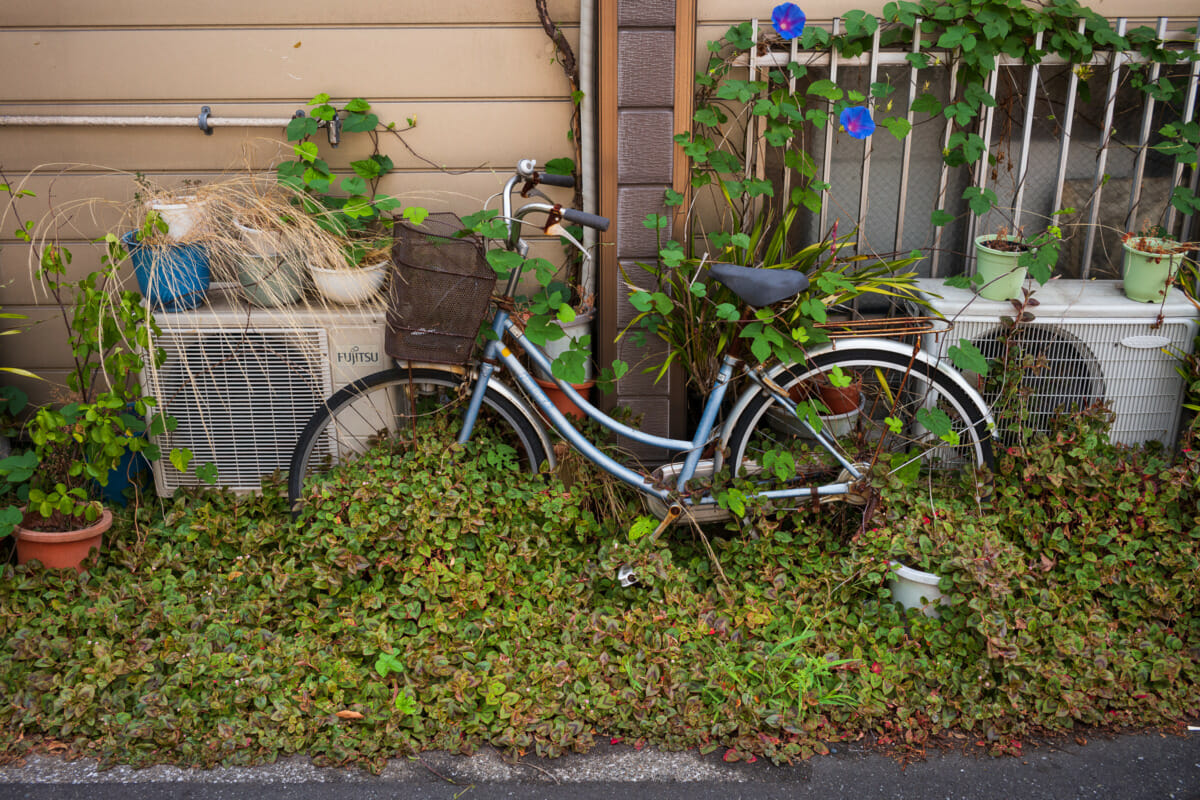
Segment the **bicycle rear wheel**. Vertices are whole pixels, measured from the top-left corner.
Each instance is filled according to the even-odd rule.
[[[295,515],[309,491],[313,490],[321,475],[336,466],[352,463],[373,447],[384,446],[396,451],[411,445],[422,417],[465,409],[470,387],[463,376],[449,370],[430,368],[393,368],[364,377],[336,392],[310,417],[293,451],[288,476],[289,503]],[[490,437],[487,445],[516,460],[522,471],[535,472],[549,459],[543,439],[527,414],[509,399],[489,385],[473,436]]]
[[[863,473],[875,471],[913,479],[954,470],[992,468],[994,462],[987,408],[934,363],[888,350],[843,345],[811,356],[806,364],[793,366],[774,378],[795,403],[819,400],[817,387],[838,369],[843,374],[835,383],[848,379],[859,388],[858,406],[839,414],[828,413],[824,406],[813,404],[822,415],[819,427],[828,437],[829,447],[821,446],[792,410],[783,406],[761,389],[734,421],[728,451],[734,475],[790,476],[779,481],[787,486],[815,486],[845,478],[843,460]]]

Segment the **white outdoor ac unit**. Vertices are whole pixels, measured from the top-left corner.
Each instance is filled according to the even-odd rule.
[[[1111,441],[1137,445],[1154,440],[1173,445],[1181,408],[1183,383],[1175,368],[1177,354],[1191,353],[1197,330],[1196,310],[1177,289],[1171,289],[1165,303],[1140,303],[1124,298],[1118,281],[1053,280],[1033,292],[1039,304],[1029,310],[1036,318],[1022,327],[1020,343],[1024,352],[1038,360],[1039,368],[1025,372],[1021,382],[1031,393],[1029,427],[1045,432],[1056,412],[1101,401],[1115,413]],[[920,279],[919,286],[934,308],[955,324],[950,334],[929,335],[924,345],[932,352],[946,358],[948,348],[966,338],[991,359],[1000,354],[1001,317],[1016,316],[1011,302],[986,300],[970,291],[946,286],[943,279]]]
[[[143,386],[160,401],[160,411],[177,419],[176,429],[156,438],[164,457],[154,463],[156,490],[165,497],[181,486],[204,485],[195,468],[211,462],[217,469],[217,485],[240,491],[258,490],[264,477],[287,468],[293,448],[307,420],[319,403],[345,384],[391,365],[384,352],[385,312],[379,305],[321,309],[303,307],[261,308],[248,305],[231,294],[213,290],[206,306],[189,311],[155,314],[162,332],[156,341],[168,354],[164,366],[143,373]],[[189,449],[193,455],[187,472],[179,472],[166,457],[173,448]]]

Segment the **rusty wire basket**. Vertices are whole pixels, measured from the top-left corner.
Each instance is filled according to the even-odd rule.
[[[486,260],[482,244],[475,236],[459,237],[465,226],[453,213],[430,214],[420,226],[396,223],[393,252],[394,272],[389,295],[385,352],[396,360],[461,364],[467,362],[472,354],[481,323],[486,315],[496,275]]]

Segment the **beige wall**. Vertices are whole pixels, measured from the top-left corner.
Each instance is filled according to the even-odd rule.
[[[215,117],[288,117],[321,90],[340,100],[367,97],[385,122],[416,116],[419,126],[404,139],[427,163],[393,140],[384,146],[399,168],[384,190],[436,210],[474,211],[497,189],[519,157],[546,159],[572,155],[566,136],[570,112],[567,83],[537,18],[533,0],[357,0],[348,4],[320,0],[108,0],[4,0],[0,5],[0,114],[196,116],[205,104]],[[99,252],[87,242],[117,225],[120,203],[133,199],[135,171],[166,187],[188,179],[210,180],[244,169],[264,170],[288,150],[282,129],[218,127],[210,137],[195,128],[29,127],[0,126],[0,164],[11,183],[32,172],[25,185],[39,196],[21,203],[27,218],[80,203],[60,233],[75,255],[72,271],[81,275],[98,265]],[[0,224],[0,307],[46,321],[24,335],[0,337],[0,364],[25,367],[58,382],[69,362],[62,329],[31,284],[28,248],[11,237],[16,224],[10,214]],[[578,1],[551,0],[549,9],[575,43],[578,35]],[[337,166],[356,156],[351,144],[325,155]]]

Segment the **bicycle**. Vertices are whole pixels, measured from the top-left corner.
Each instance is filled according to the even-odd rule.
[[[418,362],[409,348],[393,368],[362,378],[336,392],[310,417],[291,458],[288,488],[294,514],[301,506],[305,482],[334,464],[353,459],[384,439],[399,448],[420,414],[439,413],[455,402],[466,403],[457,439],[465,444],[484,420],[515,453],[523,470],[555,468],[554,448],[543,419],[584,458],[647,497],[661,521],[655,536],[686,512],[707,520],[725,515],[708,479],[724,469],[751,482],[748,497],[795,504],[863,498],[868,475],[875,466],[888,473],[993,467],[994,423],[984,399],[963,377],[914,345],[877,337],[837,339],[808,351],[804,364],[749,364],[733,353],[726,353],[691,439],[677,439],[643,432],[598,409],[561,379],[554,380],[584,414],[610,432],[663,450],[673,461],[651,472],[634,468],[607,454],[554,406],[518,354],[549,375],[552,365],[544,350],[531,342],[508,309],[521,272],[514,269],[500,298],[486,291],[493,315],[481,357],[469,358],[483,312],[474,316],[474,328],[454,334],[468,343],[455,349],[457,364]],[[571,186],[570,177],[538,174],[533,161],[524,160],[503,187],[500,216],[507,230],[504,249],[524,255],[528,248],[519,236],[526,215],[546,213],[548,230],[560,219],[605,231],[608,219],[547,203],[530,201],[514,212],[512,194],[521,183],[523,195],[538,184]],[[807,289],[808,277],[799,271],[712,264],[709,273],[752,309],[786,301]],[[797,403],[811,396],[814,383],[830,373],[861,383],[858,408],[819,422],[796,414]],[[422,234],[436,256],[455,244],[449,229]],[[747,386],[730,406],[725,401],[736,374]],[[506,372],[516,386],[499,378]],[[421,328],[415,334],[436,335]]]

